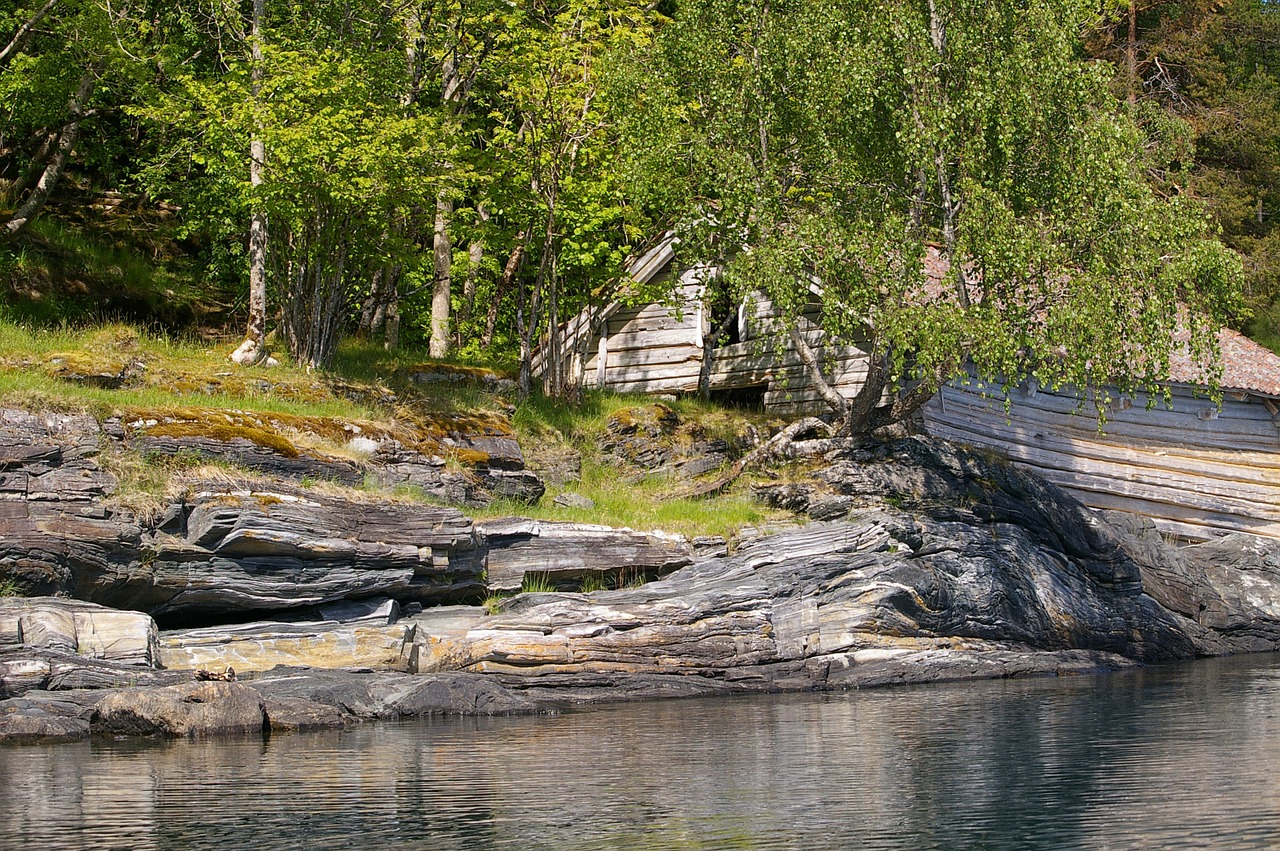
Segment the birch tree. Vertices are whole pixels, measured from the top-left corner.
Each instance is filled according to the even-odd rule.
[[[978,4],[949,0],[846,2],[839,0],[697,0],[683,5],[647,68],[666,89],[657,102],[677,105],[682,143],[670,158],[684,185],[684,252],[689,260],[726,259],[725,278],[741,298],[760,291],[792,317],[799,316],[816,283],[822,290],[824,328],[832,342],[857,342],[869,351],[867,384],[851,401],[835,392],[793,322],[788,337],[845,431],[860,434],[910,415],[945,382],[969,367],[1005,385],[1031,375],[1045,386],[1160,388],[1180,323],[1211,381],[1216,326],[1238,306],[1241,263],[1218,243],[1204,215],[1186,198],[1159,199],[1144,179],[1141,135],[1108,89],[1108,70],[1078,59],[1081,36],[1096,19],[1091,4],[1069,0],[1033,0],[1018,4]],[[945,278],[931,281],[924,261],[931,251],[940,252]]]

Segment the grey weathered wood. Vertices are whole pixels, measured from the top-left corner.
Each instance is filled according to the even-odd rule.
[[[925,408],[926,427],[937,436],[996,449],[1068,490],[1088,506],[1124,510],[1148,516],[1163,530],[1195,541],[1235,531],[1280,538],[1280,437],[1262,400],[1242,394],[1227,397],[1220,411],[1185,387],[1172,388],[1173,408],[1145,409],[1145,396],[1112,406],[1101,432],[1095,414],[1069,394],[1025,387],[1013,389],[1011,407],[1006,413],[1002,397],[976,382],[969,386],[949,386]]]

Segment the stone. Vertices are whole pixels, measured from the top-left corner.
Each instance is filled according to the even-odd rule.
[[[414,677],[410,680],[384,681],[375,692],[384,698],[387,707],[381,712],[381,717],[416,717],[449,715],[482,716],[528,714],[540,711],[537,704],[515,693],[492,679],[477,674],[449,673]]]
[[[280,698],[264,700],[265,712],[271,732],[301,732],[324,729],[342,728],[349,725],[350,717],[334,706],[303,699]]]
[[[585,510],[590,510],[596,507],[595,502],[589,498],[575,492],[565,492],[558,495],[553,499],[553,503],[560,506]]]
[[[152,689],[127,689],[107,695],[95,706],[90,719],[90,730],[97,735],[125,735],[189,737],[223,734],[262,734],[266,723],[265,708],[261,695],[248,685],[224,682],[192,682],[184,684]]]
[[[447,715],[494,715],[525,714],[539,710],[539,705],[490,678],[478,674],[454,672],[439,674],[416,675],[328,670],[282,669],[269,673],[254,684],[268,702],[300,701],[333,707],[345,715],[368,720],[374,719]]]
[[[611,576],[618,579],[662,575],[694,562],[694,549],[684,538],[655,532],[640,532],[597,525],[509,519],[485,521],[476,528],[485,545],[488,588],[493,591],[519,590],[526,574],[535,574],[554,584],[579,581],[586,576]]]
[[[88,738],[90,731],[90,723],[79,715],[79,707],[65,706],[60,710],[49,702],[18,698],[0,701],[0,743],[41,743],[63,741],[73,741]]]
[[[34,598],[0,598],[0,646],[13,645],[70,653],[121,664],[158,667],[158,634],[155,622],[147,614],[115,610],[93,603],[62,598],[38,597]]]
[[[278,666],[312,666],[326,668],[357,667],[390,670],[416,670],[414,650],[414,628],[410,626],[350,626],[327,621],[323,623],[259,623],[170,631],[163,636],[161,656],[167,669],[193,671],[200,668],[220,670],[230,665],[241,673],[269,670]]]

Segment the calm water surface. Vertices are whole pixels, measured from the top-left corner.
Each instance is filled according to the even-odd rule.
[[[1221,848],[1280,847],[1280,656],[1261,656],[1184,664],[1106,676],[988,682],[841,693],[635,704],[551,717],[369,725],[352,731],[202,742],[155,743],[115,742],[0,748],[0,844],[7,848],[219,848],[628,849]]]

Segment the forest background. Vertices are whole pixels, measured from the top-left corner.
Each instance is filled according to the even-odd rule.
[[[926,244],[952,255],[964,309],[945,319],[885,315],[887,370],[943,378],[976,351],[1011,375],[1087,327],[1094,333],[1055,377],[1079,383],[1112,376],[1133,353],[1109,316],[1145,329],[1157,357],[1134,368],[1137,381],[1158,373],[1177,303],[1239,326],[1272,349],[1280,343],[1280,9],[1270,0],[1088,3],[1034,0],[1025,3],[604,0],[357,0],[305,3],[282,0],[22,0],[0,15],[0,178],[4,194],[0,264],[13,316],[51,322],[109,317],[162,324],[169,332],[200,327],[247,328],[239,359],[254,363],[273,347],[303,365],[325,370],[344,336],[429,349],[431,356],[516,363],[527,393],[532,349],[586,305],[669,298],[626,281],[622,263],[672,226],[682,229],[690,260],[707,260],[728,245],[756,245],[753,259],[722,284],[737,297],[755,287],[777,294],[816,271],[867,286],[843,293],[861,320],[880,303],[904,303],[892,286]],[[1052,284],[1066,267],[1082,280],[1111,281],[1071,307],[1072,323],[1042,332],[1030,327],[1044,317],[1026,298],[1028,268]],[[984,314],[967,304],[965,270],[975,269],[991,310]],[[147,254],[147,285],[126,282],[122,256]],[[111,253],[110,273],[93,280],[79,254]],[[546,375],[544,390],[555,397],[575,395],[573,375]],[[1132,262],[1116,265],[1117,246],[1141,245]],[[992,290],[1006,278],[1018,286],[1016,299]],[[986,346],[956,336],[982,327]]]

